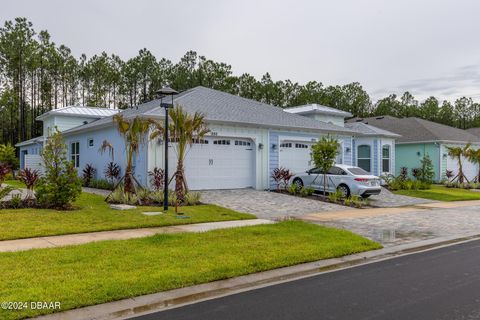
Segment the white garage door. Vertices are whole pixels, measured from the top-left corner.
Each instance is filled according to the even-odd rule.
[[[255,168],[254,163],[255,150],[253,142],[250,139],[214,137],[216,138],[207,138],[196,143],[189,150],[185,160],[185,173],[188,186],[190,190],[227,189],[232,189],[254,187]],[[169,151],[171,155],[169,163],[169,171],[171,175],[176,170],[176,154],[175,149],[172,145]]]
[[[474,180],[478,173],[478,166],[464,158],[462,158],[462,163],[463,171],[465,175],[470,182]],[[448,156],[447,161],[447,170],[451,170],[453,173],[454,177],[457,176],[458,172],[458,163],[457,159],[454,159]]]
[[[311,144],[302,142],[281,142],[279,150],[279,166],[288,169],[294,173],[299,173],[304,172],[312,167],[311,154]]]

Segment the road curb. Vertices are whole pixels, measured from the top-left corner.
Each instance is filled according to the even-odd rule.
[[[168,309],[191,303],[203,301],[294,280],[346,268],[380,261],[400,256],[408,255],[480,239],[480,234],[467,234],[461,237],[443,237],[390,247],[351,255],[343,257],[317,261],[288,267],[281,268],[209,283],[130,298],[98,305],[86,307],[38,317],[37,320],[71,319],[99,320],[122,319]]]

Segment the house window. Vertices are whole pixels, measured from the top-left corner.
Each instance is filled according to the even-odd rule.
[[[73,142],[72,144],[71,142],[71,147],[70,152],[71,156],[71,160],[73,163],[75,168],[78,168],[80,164],[79,158],[80,160],[80,149],[79,147],[80,143],[78,142]]]
[[[208,140],[200,139],[195,139],[192,141],[196,144],[208,144],[209,142]]]
[[[390,172],[390,145],[384,145],[382,148],[382,171],[385,172]]]
[[[218,145],[230,145],[230,140],[215,140],[214,139],[213,144]]]
[[[235,145],[240,146],[250,146],[251,144],[250,142],[244,141],[235,140]]]
[[[94,147],[94,139],[90,138],[87,143],[88,143],[88,147],[90,148]]]
[[[360,145],[359,147],[358,145],[358,149],[357,166],[361,168],[368,172],[371,172],[371,147],[368,145]]]
[[[283,143],[279,145],[281,146],[279,147],[284,148],[290,148],[292,147],[292,143]]]
[[[296,143],[295,145],[295,149],[296,148],[308,149],[308,145],[306,144]]]

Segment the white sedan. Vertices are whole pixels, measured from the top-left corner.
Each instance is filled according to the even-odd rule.
[[[377,195],[381,193],[380,178],[370,174],[361,168],[347,165],[335,165],[327,172],[326,179],[326,192],[332,193],[333,192],[340,191],[343,197],[347,197],[351,195],[357,195],[367,199],[371,195]],[[323,192],[323,180],[324,178],[322,170],[317,168],[313,168],[303,173],[294,175],[290,180],[290,182],[300,188],[304,186],[308,186],[312,187],[317,191]]]

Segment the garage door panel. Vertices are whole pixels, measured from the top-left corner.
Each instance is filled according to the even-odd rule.
[[[206,139],[207,144],[194,144],[188,153],[185,160],[185,171],[188,187],[193,190],[216,189],[224,189],[245,188],[254,186],[254,156],[253,141],[247,139],[215,137]],[[175,171],[176,166],[176,155],[173,151],[174,156],[170,164]]]
[[[294,173],[299,173],[304,172],[312,167],[311,154],[311,144],[303,143],[285,142],[280,145],[279,156],[279,161],[280,167],[284,167]]]

